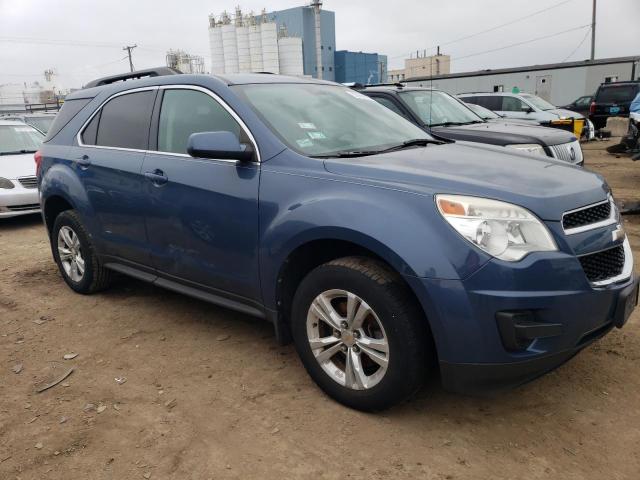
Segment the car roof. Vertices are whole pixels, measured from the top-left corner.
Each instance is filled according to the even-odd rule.
[[[604,83],[600,84],[600,87],[611,87],[629,85],[640,85],[640,80],[635,80],[633,81],[621,81]]]
[[[258,84],[314,84],[338,86],[342,88],[347,88],[337,83],[313,78],[264,73],[247,73],[245,74],[227,74],[221,75],[199,74],[181,74],[154,76],[137,79],[131,79],[124,81],[117,81],[107,84],[78,90],[68,95],[65,100],[71,100],[92,98],[103,92],[116,93],[127,90],[152,86],[175,85],[205,85],[214,79],[229,86],[235,85]]]

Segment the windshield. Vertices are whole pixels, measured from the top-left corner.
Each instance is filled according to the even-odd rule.
[[[479,116],[484,119],[491,119],[502,118],[498,114],[482,106],[470,103],[466,103],[466,106]]]
[[[463,103],[446,93],[440,91],[420,90],[406,91],[399,94],[407,105],[420,120],[427,126],[450,125],[455,125],[482,122],[482,119]]]
[[[26,123],[33,126],[40,131],[46,135],[54,119],[53,115],[49,116],[35,117],[29,117],[25,119]]]
[[[345,87],[319,84],[301,84],[259,84],[239,85],[232,87],[238,92],[265,123],[284,143],[297,152],[310,156],[327,156],[343,152],[366,151],[377,151],[415,139],[432,139],[428,134],[400,116],[368,97]]]
[[[545,100],[537,96],[529,94],[520,94],[525,99],[531,104],[538,109],[543,110],[550,110],[558,108]]]
[[[45,137],[32,127],[25,124],[23,125],[17,124],[15,125],[0,125],[0,154],[17,153],[33,153],[39,148]]]

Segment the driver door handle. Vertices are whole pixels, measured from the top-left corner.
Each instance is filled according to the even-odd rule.
[[[156,169],[151,172],[145,172],[144,174],[145,178],[149,179],[154,185],[159,186],[166,184],[168,182],[168,178],[162,170]]]
[[[85,154],[76,159],[76,162],[80,168],[84,169],[88,168],[91,164],[91,161],[89,156]]]

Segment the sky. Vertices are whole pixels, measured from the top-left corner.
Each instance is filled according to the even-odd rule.
[[[207,69],[209,64],[208,37],[208,14],[231,11],[239,4],[244,12],[283,9],[307,4],[307,0],[127,0],[96,1],[86,0],[0,0],[0,84],[31,82],[43,79],[43,72],[50,68],[56,72],[55,81],[58,88],[78,87],[92,79],[129,70],[123,46],[137,44],[133,52],[134,67],[139,69],[163,65],[168,48],[186,50],[190,53],[204,56]],[[394,0],[324,0],[323,8],[336,12],[336,49],[371,52],[389,55],[389,68],[401,68],[405,57],[417,50],[435,53],[435,47],[440,44],[442,52],[452,56],[452,72],[588,59],[590,54],[590,31],[592,0]],[[599,0],[596,37],[596,58],[640,55],[640,0]]]

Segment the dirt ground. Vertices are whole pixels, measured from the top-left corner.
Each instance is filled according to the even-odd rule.
[[[251,479],[255,478],[378,479],[413,478],[444,479],[640,479],[640,310],[636,310],[624,330],[615,330],[559,369],[530,384],[494,398],[473,398],[445,393],[435,378],[414,400],[375,416],[350,410],[325,397],[306,374],[292,346],[278,347],[267,323],[126,278],[106,292],[91,296],[77,295],[65,286],[54,264],[39,216],[0,221],[0,479]],[[586,165],[607,177],[619,199],[640,199],[640,163],[609,155],[601,149],[612,143],[604,142],[587,145]],[[640,215],[625,217],[625,226],[636,254],[636,269],[640,266]],[[76,370],[62,383],[42,393],[35,393],[35,386],[66,372],[70,366]],[[78,357],[63,360],[71,352]]]

